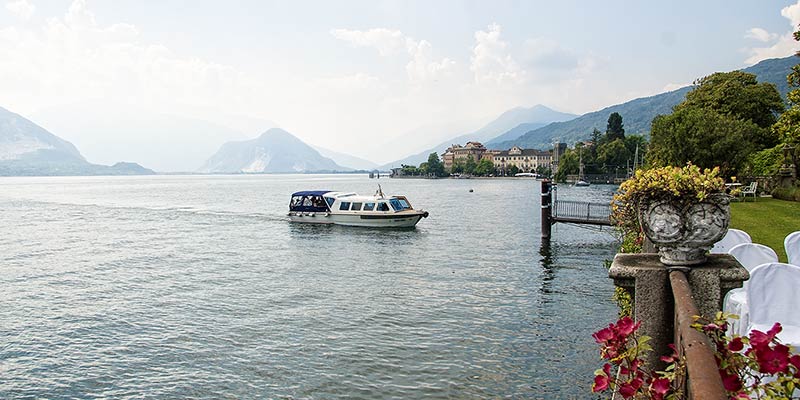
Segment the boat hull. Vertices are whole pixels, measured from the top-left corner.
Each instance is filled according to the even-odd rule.
[[[378,214],[359,214],[349,213],[345,214],[299,213],[290,213],[289,217],[292,222],[324,224],[333,224],[347,226],[367,227],[378,228],[404,228],[413,227],[423,218],[427,216],[425,212],[404,213]]]

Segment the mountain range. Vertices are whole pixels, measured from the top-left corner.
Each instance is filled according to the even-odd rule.
[[[525,148],[533,148],[546,149],[551,148],[554,140],[570,144],[580,140],[585,140],[589,138],[593,129],[597,129],[604,132],[607,124],[608,117],[611,113],[616,112],[622,115],[626,133],[633,134],[649,135],[651,121],[658,114],[670,114],[673,107],[683,101],[686,95],[693,87],[688,86],[676,90],[649,97],[640,98],[585,114],[569,121],[552,123],[545,126],[532,129],[512,140],[501,141],[491,140],[492,148],[506,149],[515,145]],[[791,72],[791,68],[798,63],[797,57],[792,56],[784,58],[765,60],[742,70],[757,76],[759,82],[773,83],[784,98],[790,89],[787,83],[786,76]]]
[[[402,165],[417,165],[427,160],[430,153],[434,152],[440,154],[453,144],[464,144],[469,141],[487,142],[496,137],[502,136],[521,124],[528,123],[545,125],[552,122],[569,120],[577,117],[576,115],[555,111],[543,105],[536,105],[529,108],[520,107],[514,108],[503,113],[498,117],[481,128],[473,132],[461,135],[441,143],[434,147],[396,161],[381,166],[382,171],[388,169]]]
[[[54,135],[38,125],[19,115],[0,107],[0,176],[74,175],[129,175],[154,174],[154,172],[135,163],[120,162],[110,166],[89,163],[73,144]]]
[[[673,107],[683,100],[692,87],[688,86],[676,90],[648,97],[636,99],[579,116],[555,111],[543,105],[526,108],[518,107],[505,112],[478,130],[457,136],[436,146],[376,168],[383,170],[406,164],[417,165],[427,160],[428,155],[433,152],[441,153],[452,144],[463,144],[469,141],[479,141],[494,149],[507,149],[515,145],[525,148],[549,149],[554,140],[569,143],[587,139],[595,128],[604,132],[609,114],[616,112],[622,114],[626,133],[649,135],[651,121],[656,115],[671,113]],[[89,175],[150,174],[155,172],[134,163],[116,163],[110,166],[91,163],[85,159],[76,146],[23,117],[0,107],[0,175]],[[238,173],[346,172],[356,169],[375,169],[375,163],[345,154],[321,148],[313,148],[283,129],[271,128],[253,140],[228,141],[200,167],[199,172]],[[224,138],[247,137],[238,129],[227,130],[199,121],[167,116],[157,130],[148,125],[124,124],[126,128],[147,132],[145,136],[136,137],[136,146],[150,145],[161,150],[153,153],[153,162],[166,162],[171,153],[182,152],[190,155],[185,161],[193,159],[199,164],[214,149],[194,148],[190,139],[199,135],[207,139],[216,139],[218,144]],[[798,61],[794,56],[767,60],[742,70],[757,75],[759,82],[773,83],[784,97],[790,89],[786,81],[786,76]],[[152,137],[170,136],[170,132],[187,126],[194,127],[183,133],[178,143],[145,140]],[[105,115],[95,117],[96,124],[115,132],[120,121]],[[267,127],[275,125],[266,120],[252,120],[242,125],[249,131],[260,125]],[[134,112],[128,119],[134,122],[137,118]],[[135,143],[120,142],[124,148]],[[74,125],[75,130],[80,131],[80,125]]]
[[[219,150],[199,168],[198,172],[207,173],[284,173],[349,171],[353,169],[341,166],[329,158],[323,156],[316,150],[288,132],[279,128],[273,128],[268,130],[256,139],[241,141],[234,141],[223,144]]]

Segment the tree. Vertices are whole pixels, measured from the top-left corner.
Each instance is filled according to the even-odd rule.
[[[672,115],[658,116],[652,121],[650,146],[647,159],[656,167],[669,165],[678,166],[691,162],[705,168],[720,166],[726,176],[736,175],[745,165],[749,156],[754,152],[776,146],[778,135],[768,127],[775,122],[777,112],[784,111],[780,95],[772,84],[758,83],[754,75],[738,71],[726,73],[716,73],[696,81],[694,89],[687,94],[685,101],[675,106]]]
[[[579,157],[577,153],[573,150],[567,150],[560,158],[557,172],[555,178],[557,182],[565,182],[567,175],[579,173]]]
[[[669,115],[659,115],[653,121],[651,131],[651,140],[648,158],[653,166],[680,166],[690,162],[703,168],[712,168],[719,165],[724,176],[736,175],[753,149],[753,143],[747,139],[753,130],[760,128],[750,121],[730,118],[708,109],[682,108]]]
[[[466,162],[464,166],[464,172],[468,174],[473,174],[477,165],[473,157],[469,156],[468,155]]]
[[[509,176],[513,176],[520,172],[519,168],[514,164],[512,164],[507,170],[507,175]]]
[[[750,121],[760,128],[754,130],[748,135],[748,139],[755,144],[755,151],[775,146],[779,141],[779,136],[769,129],[777,120],[777,116],[784,111],[783,98],[772,83],[758,83],[756,75],[738,71],[724,73],[716,73],[700,79],[695,82],[695,88],[687,94],[686,100],[674,108],[677,110],[685,108],[706,108],[728,117]]]
[[[610,166],[617,167],[626,165],[627,161],[633,157],[633,155],[626,147],[623,139],[617,139],[599,146],[597,152],[598,156],[596,161],[608,167]]]
[[[460,160],[454,160],[452,167],[450,172],[453,174],[459,174],[464,173],[464,163]]]
[[[619,113],[615,112],[609,115],[607,126],[605,142],[611,142],[617,139],[624,139],[625,135],[623,134],[625,133],[624,128],[622,116]]]
[[[482,159],[476,166],[474,171],[475,175],[482,176],[487,176],[495,173],[495,168],[493,162],[487,159]]]
[[[439,159],[438,154],[439,153],[433,152],[429,154],[427,165],[427,174],[433,175],[439,177],[447,175],[445,171],[444,166]]]
[[[769,159],[771,154],[773,161],[772,165],[783,163],[782,156],[780,161],[777,161],[777,151],[779,147],[782,153],[784,146],[788,145],[794,148],[794,154],[789,156],[795,158],[794,163],[796,176],[800,175],[800,162],[796,159],[800,153],[800,63],[792,67],[792,71],[787,77],[787,81],[789,85],[795,88],[789,92],[787,96],[790,107],[782,114],[778,120],[772,127],[772,132],[779,137],[781,144],[770,150],[765,150],[766,154],[759,154],[754,164],[760,161],[765,164],[764,159]],[[794,32],[794,39],[800,42],[800,30]],[[795,55],[800,57],[800,50]]]

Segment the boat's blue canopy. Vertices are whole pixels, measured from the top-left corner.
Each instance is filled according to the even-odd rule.
[[[303,191],[297,192],[292,194],[292,196],[321,196],[325,194],[325,193],[332,192],[329,190],[318,190],[314,191]]]

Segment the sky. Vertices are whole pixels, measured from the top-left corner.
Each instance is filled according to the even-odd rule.
[[[800,24],[800,1],[702,1],[641,2],[621,1],[366,1],[40,0],[0,0],[0,106],[26,116],[63,138],[73,141],[90,161],[133,160],[143,155],[147,142],[175,135],[171,146],[192,146],[195,140],[200,152],[217,148],[223,141],[254,137],[273,125],[282,127],[308,143],[382,163],[403,157],[411,151],[478,128],[512,107],[542,104],[559,111],[581,114],[633,99],[675,89],[711,73],[747,67],[763,59],[789,56],[800,47],[791,38],[792,29]],[[146,129],[167,116],[208,123],[213,128],[182,131],[178,122],[169,130],[148,135]],[[220,126],[219,134],[207,132]]]

